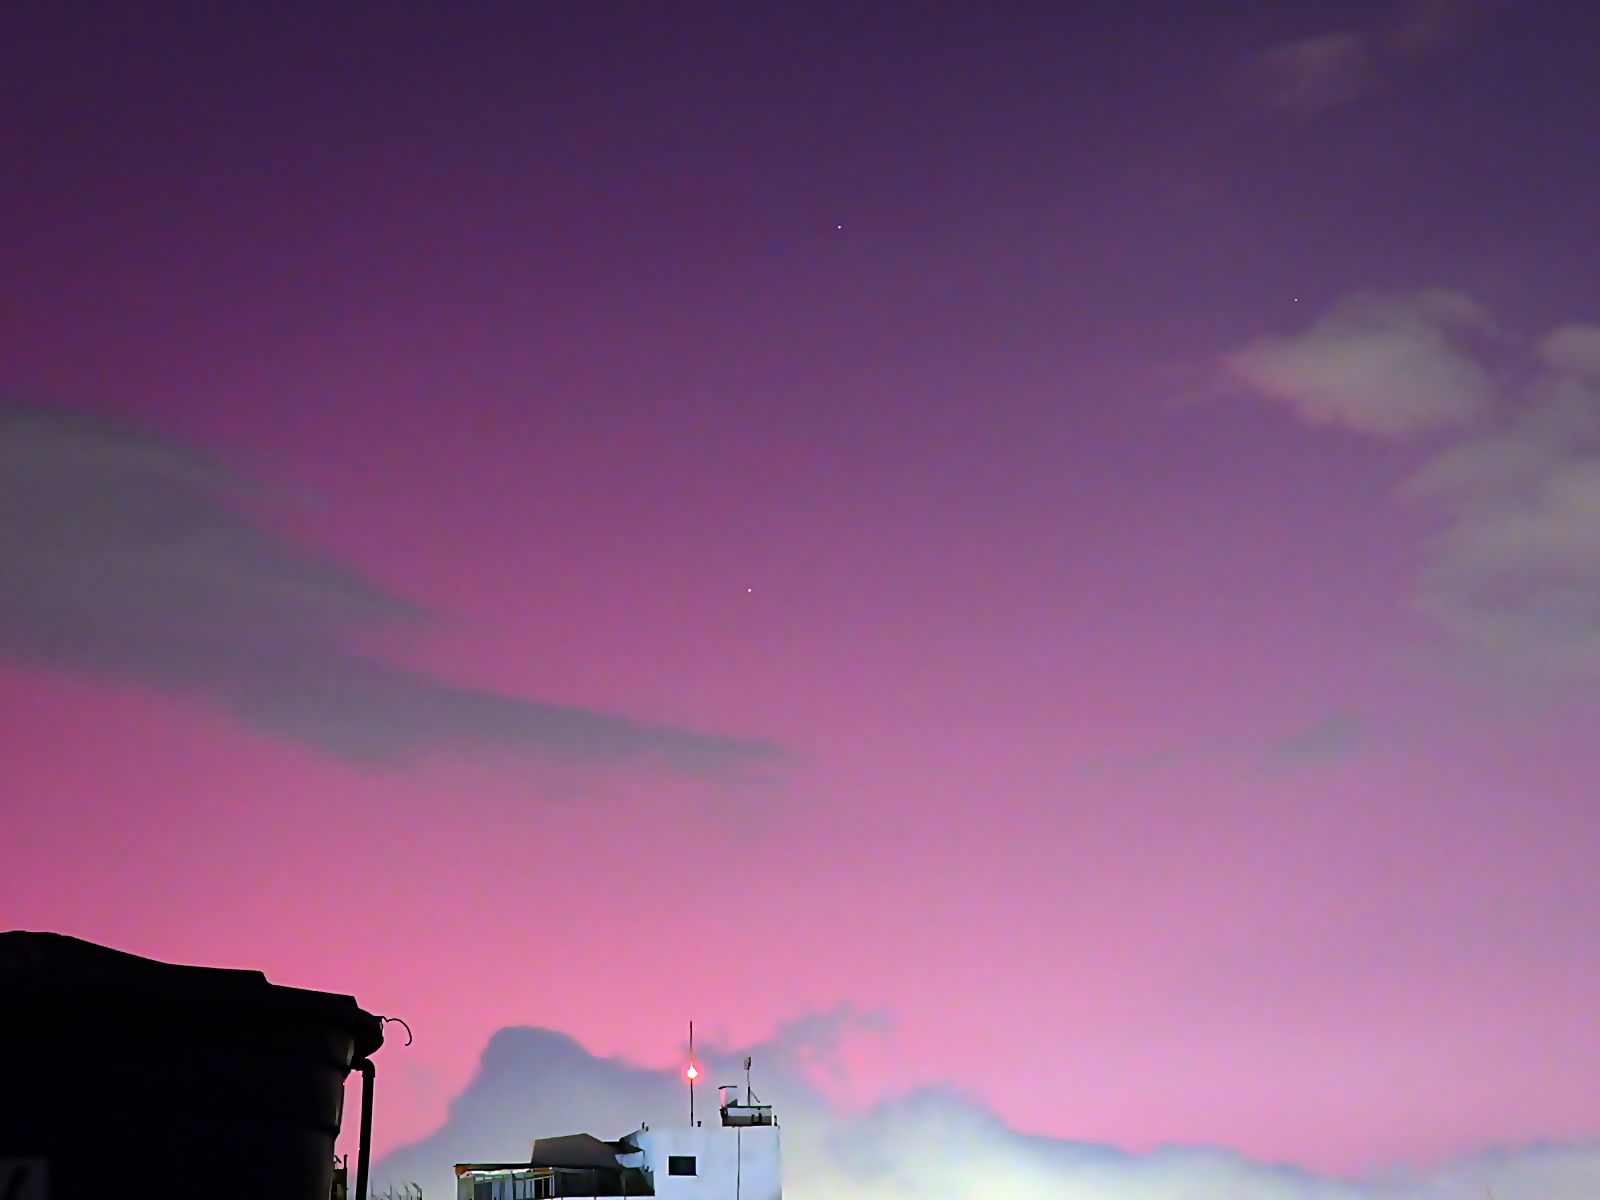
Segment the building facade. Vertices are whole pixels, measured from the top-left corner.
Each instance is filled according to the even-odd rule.
[[[611,1142],[584,1133],[535,1140],[527,1163],[456,1163],[457,1200],[542,1200],[559,1197],[581,1200],[600,1197],[651,1196],[674,1200],[782,1200],[780,1131],[770,1106],[751,1102],[737,1087],[722,1088],[717,1124],[658,1128],[645,1126]]]

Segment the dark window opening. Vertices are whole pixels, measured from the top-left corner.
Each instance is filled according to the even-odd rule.
[[[697,1174],[695,1156],[671,1155],[668,1159],[668,1174],[674,1176],[693,1176]]]

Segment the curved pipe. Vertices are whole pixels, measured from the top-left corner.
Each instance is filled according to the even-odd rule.
[[[409,1024],[400,1018],[388,1016],[379,1016],[380,1023],[398,1023],[405,1029],[407,1036],[406,1046],[412,1045],[413,1041],[413,1035]]]

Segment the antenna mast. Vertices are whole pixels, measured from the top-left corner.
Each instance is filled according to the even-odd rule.
[[[693,1021],[689,1020],[689,1062],[686,1072],[688,1082],[689,1102],[689,1121],[691,1129],[695,1126],[694,1084],[698,1071],[694,1060]]]

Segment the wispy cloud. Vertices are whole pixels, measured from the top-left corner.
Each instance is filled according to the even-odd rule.
[[[1254,70],[1264,99],[1271,107],[1290,113],[1309,115],[1356,101],[1375,89],[1378,82],[1376,55],[1366,39],[1356,34],[1339,32],[1309,36],[1270,48],[1257,59]]]
[[[1259,1162],[1220,1147],[1175,1147],[1134,1154],[1106,1145],[1020,1133],[970,1097],[928,1089],[852,1114],[827,1101],[808,1081],[800,1063],[816,1049],[805,1031],[786,1030],[755,1051],[762,1098],[774,1102],[782,1124],[785,1195],[794,1200],[891,1200],[912,1196],[937,1196],[949,1200],[987,1200],[999,1196],[1047,1196],[1064,1200],[1482,1200],[1487,1193],[1508,1199],[1589,1200],[1600,1187],[1600,1147],[1539,1147],[1466,1158],[1429,1170],[1397,1170],[1355,1179],[1336,1179],[1283,1165]],[[487,1046],[475,1078],[451,1104],[448,1120],[435,1133],[378,1161],[375,1180],[419,1180],[426,1194],[450,1194],[454,1162],[525,1159],[532,1136],[584,1130],[613,1138],[646,1121],[667,1122],[682,1110],[682,1082],[676,1070],[655,1071],[591,1055],[563,1035],[542,1029],[514,1028],[500,1030]],[[705,1054],[709,1079],[739,1078],[734,1053]]]
[[[1544,672],[1592,679],[1600,673],[1600,327],[1565,325],[1524,351],[1506,383],[1494,380],[1469,337],[1488,323],[1478,306],[1454,292],[1425,292],[1409,297],[1349,297],[1300,335],[1258,341],[1225,359],[1227,375],[1265,398],[1284,403],[1310,424],[1333,424],[1382,438],[1441,433],[1406,489],[1407,496],[1430,507],[1442,521],[1418,584],[1419,604],[1439,624],[1500,660]]]
[[[1411,60],[1441,55],[1465,43],[1493,11],[1507,6],[1506,0],[1408,0],[1390,6],[1374,24],[1362,29],[1349,28],[1312,34],[1271,46],[1255,57],[1247,73],[1254,92],[1267,107],[1290,116],[1306,117],[1354,104],[1379,92]]]
[[[208,698],[258,729],[358,759],[387,759],[458,742],[500,743],[561,761],[602,762],[648,756],[687,769],[721,768],[770,756],[772,748],[757,742],[635,722],[623,717],[462,686],[388,662],[365,649],[376,632],[402,628],[423,615],[419,609],[338,564],[276,534],[249,512],[250,490],[213,459],[193,448],[93,414],[11,403],[0,406],[0,649],[18,660],[127,679]]]
[[[1272,775],[1332,765],[1360,751],[1369,741],[1367,728],[1353,713],[1333,712],[1301,726],[1263,738],[1216,738],[1164,745],[1147,752],[1097,758],[1082,768],[1087,776],[1137,776],[1206,763],[1242,764]]]
[[[1344,760],[1356,752],[1367,741],[1367,730],[1351,713],[1339,712],[1332,714],[1288,735],[1266,743],[1259,748],[1258,760],[1263,770],[1277,774],[1324,766]]]
[[[1398,6],[1380,35],[1386,47],[1398,55],[1435,55],[1450,50],[1465,42],[1495,13],[1510,6],[1513,0],[1407,0]]]

